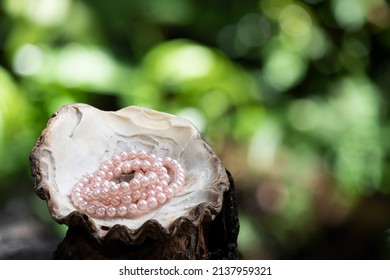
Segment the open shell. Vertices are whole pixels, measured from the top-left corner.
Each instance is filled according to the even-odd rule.
[[[99,242],[108,237],[124,239],[128,243],[138,243],[147,235],[156,238],[164,238],[174,233],[183,223],[189,226],[196,226],[205,219],[211,220],[221,211],[223,194],[229,187],[228,177],[221,162],[209,146],[202,140],[198,131],[189,121],[173,115],[135,106],[130,106],[115,112],[102,111],[85,104],[71,104],[63,107],[52,116],[37,142],[30,156],[32,175],[34,179],[36,193],[47,202],[49,212],[55,221],[71,226],[82,223]],[[70,199],[72,188],[83,175],[94,172],[105,161],[122,152],[131,149],[142,150],[160,157],[170,157],[178,161],[185,171],[186,178],[183,190],[163,205],[139,216],[122,218],[94,218],[74,207]]]

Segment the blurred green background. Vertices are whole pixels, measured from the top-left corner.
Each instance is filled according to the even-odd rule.
[[[236,183],[240,220],[239,251],[242,259],[390,259],[390,174],[389,151],[390,121],[389,112],[390,64],[390,5],[384,0],[219,0],[211,1],[177,0],[110,1],[102,0],[2,0],[0,6],[0,212],[27,211],[61,238],[67,228],[56,225],[48,215],[45,203],[34,194],[28,156],[50,116],[64,104],[84,102],[105,110],[115,110],[130,105],[138,105],[183,116],[193,122],[233,175]]]

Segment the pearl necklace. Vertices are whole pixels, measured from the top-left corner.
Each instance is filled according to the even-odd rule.
[[[105,162],[92,174],[84,175],[74,186],[70,197],[73,204],[76,208],[87,213],[93,217],[102,218],[131,217],[135,215],[145,213],[167,202],[167,200],[175,195],[182,190],[185,182],[184,168],[175,160],[168,157],[161,158],[143,151],[130,150],[114,156],[109,160]]]

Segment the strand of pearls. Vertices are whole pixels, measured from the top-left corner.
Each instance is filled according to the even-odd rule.
[[[184,168],[175,160],[168,157],[161,158],[143,151],[130,150],[114,156],[109,160],[105,162],[92,174],[88,174],[82,177],[75,185],[72,190],[71,197],[71,201],[76,208],[87,213],[93,217],[102,218],[129,217],[147,212],[167,202],[167,200],[182,190],[185,182]]]

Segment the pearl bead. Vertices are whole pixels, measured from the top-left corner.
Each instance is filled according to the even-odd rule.
[[[163,174],[159,176],[159,178],[162,182],[163,181],[169,182],[170,180],[170,176],[167,174]]]
[[[73,190],[80,190],[85,187],[85,184],[84,183],[80,181],[81,182],[76,183],[74,186]]]
[[[117,196],[115,198],[114,196],[111,200],[111,204],[114,206],[118,206],[121,202],[121,199]]]
[[[144,151],[142,150],[138,152],[138,158],[142,160],[147,158],[147,153]]]
[[[79,208],[82,210],[86,210],[88,206],[88,203],[86,201],[82,201],[79,205]]]
[[[95,213],[97,208],[95,204],[92,204],[87,207],[87,211],[89,214],[93,214]]]
[[[114,168],[113,172],[115,176],[119,176],[122,175],[122,169],[119,167],[115,167],[117,168]]]
[[[114,165],[113,161],[109,160],[108,159],[105,163],[105,164],[108,168],[110,171],[114,166]]]
[[[132,169],[132,167],[130,163],[131,162],[127,162],[123,164],[121,170],[122,168],[122,173],[128,174],[131,173]]]
[[[129,152],[128,150],[128,155],[129,159],[135,159],[137,157],[138,153],[134,150],[130,150]]]
[[[109,171],[108,173],[107,171],[106,177],[109,181],[110,180],[114,179],[115,176],[113,172]]]
[[[126,215],[135,215],[140,211],[145,212],[150,211],[158,206],[165,203],[176,194],[181,191],[185,183],[185,174],[184,170],[178,161],[169,157],[161,158],[153,154],[149,154],[145,151],[135,151],[133,149],[127,152],[121,152],[105,162],[95,171],[91,174],[86,174],[73,186],[70,196],[71,201],[76,208],[92,216],[100,218],[105,218],[126,217]]]
[[[128,158],[128,154],[125,152],[121,152],[120,155],[119,155],[122,162],[126,161]]]
[[[149,185],[150,183],[148,177],[145,176],[141,178],[140,182],[142,187],[145,187]]]
[[[121,163],[121,159],[120,156],[116,155],[111,158],[113,159],[111,159],[115,166],[116,165],[117,165]]]
[[[156,198],[152,196],[150,196],[147,200],[147,204],[150,208],[154,208],[157,207],[158,203]]]
[[[96,213],[98,217],[102,217],[105,216],[106,212],[106,208],[102,206],[101,206],[96,209]]]
[[[107,215],[110,217],[114,217],[117,211],[116,212],[116,208],[111,206],[112,207],[108,207],[107,210]]]
[[[103,198],[107,198],[109,196],[109,192],[108,188],[103,188],[100,192],[100,197]]]
[[[172,188],[168,187],[165,189],[165,193],[168,198],[169,198],[173,197],[174,193],[174,190]]]
[[[161,192],[159,192],[156,197],[158,202],[161,204],[164,204],[166,202],[167,198],[165,194]]]
[[[110,206],[111,204],[111,198],[109,197],[104,199],[103,198],[102,203],[106,206]]]
[[[96,175],[97,176],[103,179],[104,178],[106,177],[106,172],[108,171],[105,171],[99,170]]]
[[[96,200],[99,199],[100,195],[100,190],[96,190],[94,191],[93,191],[91,196],[93,197],[91,198]]]
[[[122,197],[122,202],[126,204],[128,204],[132,202],[132,199],[130,195],[126,195]]]
[[[115,195],[119,192],[119,188],[117,184],[112,184],[112,185],[109,191],[111,193],[109,194]]]
[[[141,195],[141,192],[138,190],[136,190],[132,192],[132,197],[134,202],[135,201],[139,199]]]
[[[141,166],[141,162],[139,160],[135,160],[132,162],[132,166],[133,170],[137,171],[139,170]]]
[[[139,210],[143,211],[147,209],[148,208],[148,204],[146,200],[142,199],[140,199],[137,204]]]
[[[130,184],[127,182],[122,182],[121,184],[120,182],[119,188],[121,192],[125,193],[130,191]]]
[[[130,181],[130,185],[133,190],[136,190],[140,188],[141,184],[141,182],[137,179],[135,178]]]
[[[138,211],[138,207],[135,203],[131,203],[128,207],[128,213],[132,215],[136,214]]]
[[[127,210],[128,211],[126,206],[122,205],[118,208],[118,209],[117,211],[119,215],[123,217],[124,216],[127,214]]]
[[[141,162],[141,169],[145,171],[149,170],[151,168],[151,164],[150,161],[146,160],[145,160]]]

